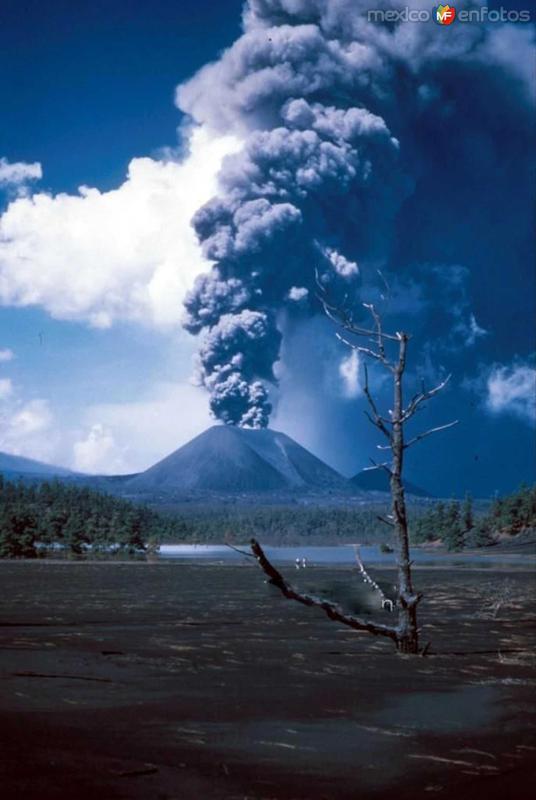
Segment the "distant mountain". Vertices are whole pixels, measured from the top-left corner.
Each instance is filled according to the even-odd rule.
[[[67,469],[19,456],[2,452],[0,452],[0,473],[10,478],[27,475],[36,476],[41,476],[74,477],[75,473]]]
[[[136,492],[218,492],[228,494],[286,491],[290,490],[313,491],[337,491],[348,492],[348,483],[341,475],[285,434],[266,429],[256,430],[221,425],[210,428],[144,472],[127,481],[124,485],[124,490]]]
[[[389,478],[384,469],[377,469],[375,470],[363,470],[351,478],[349,482],[353,487],[362,491],[375,491],[390,492]],[[407,494],[411,494],[420,497],[431,497],[430,493],[408,481],[404,481],[405,490]]]

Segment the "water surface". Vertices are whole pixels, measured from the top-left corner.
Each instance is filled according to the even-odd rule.
[[[503,565],[533,568],[536,564],[536,553],[515,554],[498,551],[487,551],[483,553],[447,553],[414,548],[410,551],[412,559],[417,565],[446,566],[477,566],[481,567]],[[340,545],[338,546],[322,546],[264,547],[266,554],[275,563],[293,563],[298,559],[306,558],[308,565],[355,565],[355,545]],[[201,544],[163,544],[160,549],[160,558],[216,562],[243,563],[251,560],[225,545]],[[368,545],[359,547],[360,556],[365,563],[386,566],[395,566],[395,553],[382,553],[379,546]],[[248,551],[248,547],[244,546],[238,549]]]

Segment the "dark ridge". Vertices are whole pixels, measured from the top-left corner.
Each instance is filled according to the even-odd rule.
[[[382,469],[377,469],[373,470],[364,470],[358,473],[350,479],[350,484],[357,489],[364,491],[375,491],[388,492],[390,491],[388,474]],[[430,493],[410,482],[405,480],[404,483],[406,493],[419,497],[432,497]]]
[[[77,474],[65,468],[64,468],[16,455],[0,452],[0,473],[12,480],[18,476],[33,475],[43,477],[55,476],[62,477],[73,477]]]

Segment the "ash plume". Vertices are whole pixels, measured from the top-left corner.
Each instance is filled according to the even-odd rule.
[[[459,25],[454,36],[435,24],[370,22],[366,16],[370,4],[354,0],[249,0],[244,7],[244,34],[214,63],[207,65],[177,91],[177,103],[195,122],[243,138],[243,150],[226,158],[220,176],[220,194],[196,212],[192,222],[206,258],[214,263],[210,272],[199,277],[185,301],[185,328],[201,337],[197,378],[211,392],[211,412],[225,423],[255,427],[267,426],[271,408],[266,384],[275,383],[274,368],[287,320],[297,314],[319,312],[315,296],[315,269],[334,291],[354,296],[370,270],[390,268],[394,256],[405,258],[416,237],[424,252],[433,227],[428,217],[419,220],[419,213],[441,203],[441,182],[468,202],[487,180],[501,137],[516,131],[517,141],[530,139],[530,126],[526,115],[530,32],[526,27],[507,25]],[[519,164],[509,164],[493,175],[495,195],[510,181]],[[502,118],[494,119],[488,110],[492,92]],[[402,9],[402,2],[380,2],[380,9]],[[443,220],[451,218],[452,209],[437,209]],[[460,130],[470,131],[460,142]],[[414,215],[407,225],[408,208]]]

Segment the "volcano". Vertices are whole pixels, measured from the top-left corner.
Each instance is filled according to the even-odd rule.
[[[216,424],[150,468],[129,480],[124,487],[130,490],[141,492],[218,492],[231,494],[286,491],[290,490],[313,491],[348,491],[347,481],[337,472],[285,434],[267,429],[248,429]]]

